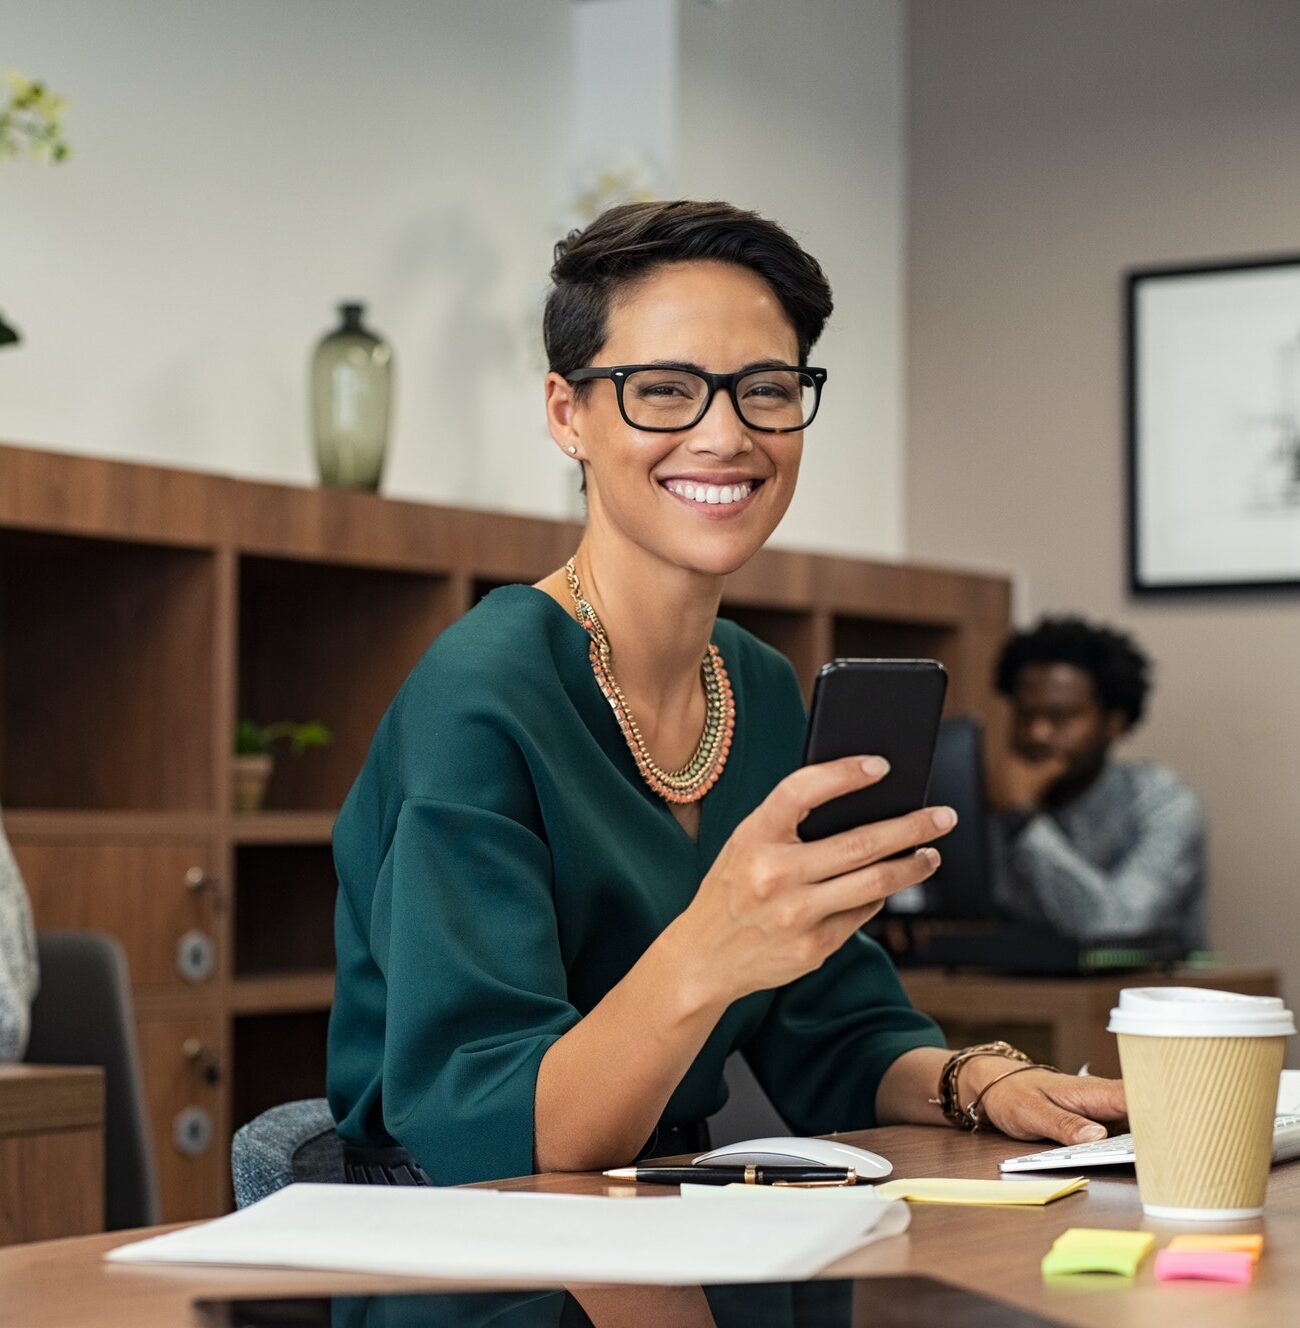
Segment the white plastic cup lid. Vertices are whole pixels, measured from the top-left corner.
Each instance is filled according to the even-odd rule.
[[[1164,1037],[1258,1037],[1288,1036],[1296,1032],[1292,1013],[1279,997],[1251,996],[1217,990],[1180,987],[1125,988],[1120,993],[1118,1006],[1112,1009],[1108,1030],[1117,1034]]]

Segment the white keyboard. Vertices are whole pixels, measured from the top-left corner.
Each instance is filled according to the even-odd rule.
[[[1135,1159],[1132,1135],[1125,1133],[1094,1142],[1056,1148],[1004,1160],[998,1166],[1003,1173],[1058,1169],[1073,1170],[1084,1167],[1131,1165]],[[1278,1163],[1300,1157],[1300,1114],[1280,1114],[1274,1119],[1273,1163]]]

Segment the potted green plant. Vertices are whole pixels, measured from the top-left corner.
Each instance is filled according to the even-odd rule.
[[[235,737],[233,809],[237,812],[257,812],[261,810],[267,786],[274,767],[274,744],[279,741],[287,741],[293,754],[298,755],[312,748],[324,747],[333,740],[328,728],[318,721],[303,723],[280,721],[262,726],[249,718],[238,721]]]

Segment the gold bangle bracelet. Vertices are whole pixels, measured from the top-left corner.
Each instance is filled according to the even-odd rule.
[[[1041,1063],[1028,1063],[1017,1065],[992,1079],[980,1090],[970,1104],[963,1109],[968,1122],[967,1127],[972,1133],[978,1131],[985,1119],[980,1115],[980,1107],[986,1095],[993,1086],[1014,1075],[1031,1070],[1045,1070],[1059,1074],[1064,1072],[1057,1067]]]
[[[937,1096],[926,1100],[932,1105],[939,1106],[945,1118],[959,1128],[970,1130],[972,1126],[970,1118],[961,1103],[959,1088],[959,1074],[962,1067],[969,1061],[981,1055],[989,1055],[1003,1057],[1026,1064],[1030,1064],[1030,1057],[1007,1042],[999,1040],[960,1049],[951,1055],[943,1066],[938,1083]]]

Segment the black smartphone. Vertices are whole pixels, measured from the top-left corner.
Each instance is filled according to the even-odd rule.
[[[803,761],[804,766],[856,755],[880,755],[890,762],[890,773],[879,783],[832,800],[812,810],[798,828],[802,840],[816,840],[866,824],[904,815],[925,806],[935,746],[948,681],[943,665],[933,660],[869,659],[837,659],[822,667],[815,682]]]

